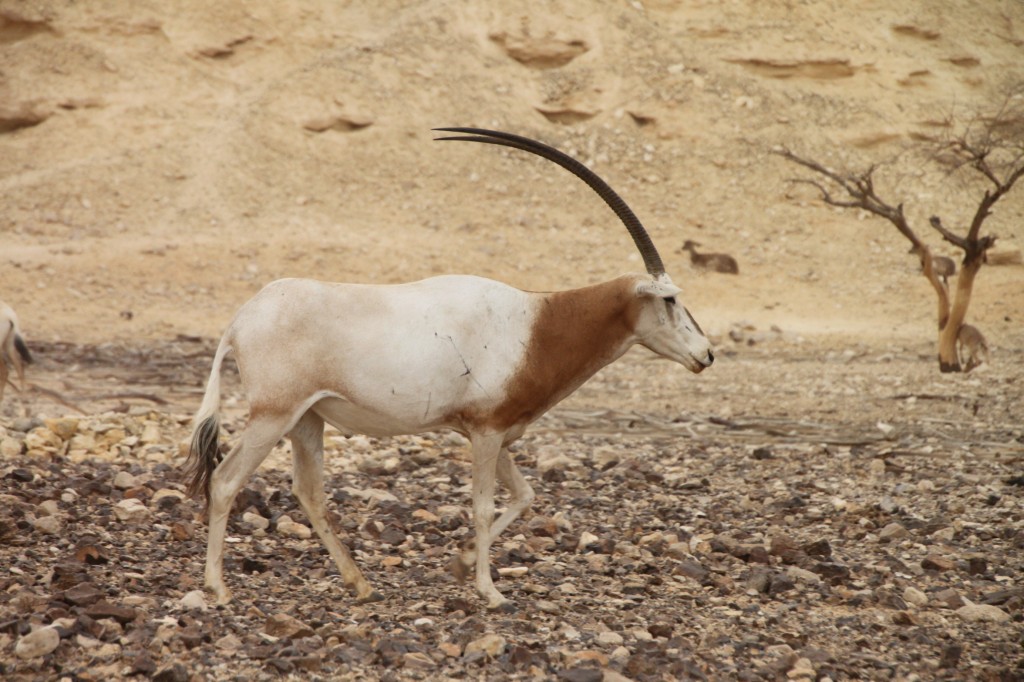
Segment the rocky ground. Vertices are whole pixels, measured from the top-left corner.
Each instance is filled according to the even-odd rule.
[[[16,310],[36,359],[21,393],[9,387],[0,406],[0,676],[6,680],[449,679],[789,679],[1002,680],[1022,678],[1024,314],[1024,192],[1019,186],[998,203],[981,232],[1000,237],[975,286],[967,319],[989,338],[990,361],[969,375],[937,372],[935,296],[901,234],[863,211],[830,209],[773,150],[783,146],[837,169],[857,171],[877,163],[876,187],[937,255],[962,256],[927,225],[931,215],[962,235],[989,184],[935,163],[935,144],[997,109],[1024,80],[1024,7],[1019,0],[910,0],[900,3],[770,0],[559,0],[526,4],[462,0],[230,0],[124,1],[0,0],[0,297]],[[716,343],[716,365],[697,378],[638,349],[594,379],[526,433],[516,455],[538,493],[534,506],[493,548],[498,584],[520,611],[493,615],[446,568],[469,533],[467,448],[445,433],[382,441],[327,434],[329,500],[336,525],[386,602],[354,605],[290,494],[288,443],[282,444],[250,484],[232,521],[227,577],[236,601],[214,608],[200,592],[206,531],[197,502],[183,498],[182,452],[218,337],[242,302],[280,276],[394,284],[448,272],[477,274],[535,292],[588,285],[642,267],[621,225],[586,187],[540,159],[508,150],[433,142],[432,127],[481,126],[520,133],[561,148],[601,174],[643,220],[691,312]],[[739,261],[735,277],[695,271],[681,245],[691,239]],[[225,436],[236,437],[247,410],[229,365],[225,382]]]
[[[228,607],[212,607],[201,590],[205,529],[197,502],[183,497],[181,447],[190,426],[185,406],[201,388],[213,346],[188,339],[151,349],[41,347],[35,389],[13,398],[0,432],[0,565],[0,667],[12,680],[153,678],[158,679],[563,679],[567,680],[772,679],[1021,679],[1024,611],[1024,507],[1022,503],[1024,431],[1016,414],[1024,378],[1020,356],[1007,368],[947,378],[935,372],[927,347],[879,353],[863,346],[827,350],[795,336],[747,329],[721,341],[715,388],[638,350],[606,370],[521,439],[516,457],[539,494],[531,511],[505,533],[493,552],[498,587],[519,607],[515,614],[488,614],[469,585],[456,582],[447,565],[470,534],[467,448],[461,437],[441,434],[383,440],[327,434],[328,494],[334,524],[386,602],[356,605],[291,495],[287,444],[282,444],[241,495],[230,526],[226,571],[236,599]],[[245,414],[229,371],[227,433],[237,432]],[[77,363],[77,384],[68,386],[53,369]],[[107,390],[134,377],[132,394]],[[793,417],[794,400],[806,408]]]

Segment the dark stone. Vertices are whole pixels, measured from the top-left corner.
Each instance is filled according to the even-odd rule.
[[[674,625],[667,623],[661,622],[659,623],[653,623],[648,626],[648,632],[654,637],[664,637],[667,639],[672,637],[674,630]]]
[[[6,477],[18,482],[25,483],[31,482],[34,478],[34,474],[29,470],[22,468],[18,468],[11,471]]]
[[[179,637],[182,642],[187,648],[192,649],[200,645],[209,638],[205,636],[200,627],[195,623],[184,628],[180,633]]]
[[[123,625],[133,621],[137,616],[136,610],[129,607],[123,607],[101,600],[88,607],[85,611],[85,615],[96,620],[107,618],[113,619],[119,622]]]
[[[685,560],[680,562],[674,569],[674,573],[686,576],[696,581],[701,582],[705,580],[711,572],[701,564],[694,560]]]
[[[136,675],[153,676],[157,668],[156,664],[150,656],[144,653],[134,659],[130,667],[130,675]]]
[[[830,544],[827,540],[822,539],[804,545],[803,549],[806,554],[810,556],[826,558],[831,557],[832,552]]]
[[[833,585],[840,584],[850,579],[851,574],[850,569],[843,564],[832,562],[820,562],[814,566],[813,571],[827,580]]]
[[[940,669],[949,669],[958,667],[963,650],[962,646],[958,644],[952,644],[944,647],[938,664]]]
[[[947,558],[937,555],[932,554],[925,557],[921,563],[923,569],[941,572],[952,571],[955,567],[955,562]]]
[[[403,544],[406,539],[406,534],[402,531],[398,529],[389,527],[382,532],[380,536],[381,543],[382,542],[389,545],[396,546]]]
[[[600,682],[603,678],[603,673],[600,669],[592,668],[577,667],[558,672],[558,679],[568,682]]]
[[[98,601],[104,594],[100,589],[91,583],[87,582],[83,582],[65,590],[63,598],[71,604],[78,606],[88,606]]]
[[[783,593],[795,588],[795,584],[792,578],[782,572],[781,574],[774,575],[768,588],[768,594],[771,596],[775,596]]]
[[[154,674],[152,678],[154,682],[188,682],[189,678],[188,672],[184,665],[179,663],[175,663],[160,670]]]

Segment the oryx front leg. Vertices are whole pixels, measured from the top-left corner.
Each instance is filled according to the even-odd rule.
[[[237,494],[283,435],[286,427],[287,418],[273,418],[251,419],[241,439],[212,473],[210,480],[208,540],[205,575],[205,587],[215,595],[217,605],[229,603],[232,596],[223,579],[223,558],[227,521],[234,500]]]
[[[352,590],[360,602],[380,601],[384,597],[372,588],[353,560],[347,547],[340,542],[330,527],[326,517],[323,466],[323,420],[312,412],[307,412],[289,434],[293,448],[293,492],[338,568],[345,585]]]
[[[533,489],[515,465],[507,448],[501,448],[497,463],[497,479],[510,491],[510,499],[506,510],[495,520],[491,526],[489,543],[493,544],[505,529],[523,513],[531,504],[535,496]]]
[[[487,600],[488,609],[499,609],[508,604],[508,600],[498,592],[493,583],[490,572],[489,552],[493,539],[492,531],[495,510],[494,495],[498,464],[502,451],[503,433],[472,437],[473,456],[472,475],[472,496],[475,537],[469,557],[464,555],[463,562],[475,553],[475,581],[477,590]]]

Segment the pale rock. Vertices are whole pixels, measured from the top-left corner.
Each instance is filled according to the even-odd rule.
[[[876,458],[871,460],[869,467],[869,475],[873,478],[884,478],[886,470],[885,460]]]
[[[787,673],[787,679],[814,679],[816,674],[812,662],[806,658],[799,658],[793,666]]]
[[[75,638],[75,643],[81,647],[87,649],[95,649],[103,644],[102,640],[96,639],[79,633]]]
[[[79,433],[72,437],[68,442],[69,450],[83,450],[87,452],[90,452],[97,449],[97,442],[94,436],[90,433]]]
[[[522,577],[528,574],[530,568],[526,566],[516,566],[514,567],[502,567],[497,569],[500,576],[514,578]]]
[[[623,636],[616,632],[612,631],[605,631],[597,634],[597,640],[600,644],[615,646],[622,645],[624,641]]]
[[[59,517],[48,515],[32,519],[31,524],[36,531],[46,534],[56,534],[60,533],[62,527],[62,523]]]
[[[558,531],[563,532],[570,533],[575,529],[571,521],[563,511],[557,511],[551,518],[555,525]]]
[[[421,508],[412,512],[412,517],[427,523],[436,523],[440,522],[440,517],[426,509]]]
[[[898,523],[893,522],[886,525],[879,532],[878,537],[880,541],[891,541],[906,538],[910,536],[910,532],[905,527]]]
[[[580,639],[580,632],[569,623],[563,623],[560,627],[558,631],[566,641],[576,641]]]
[[[505,638],[495,633],[487,633],[481,637],[468,643],[465,648],[463,654],[464,657],[481,652],[493,658],[500,656],[504,651],[507,643]]]
[[[766,648],[765,653],[770,659],[774,659],[778,658],[787,657],[794,653],[794,651],[790,645],[786,644],[780,644],[776,645],[772,645]]]
[[[968,604],[957,609],[955,612],[962,620],[969,622],[981,622],[1004,623],[1010,621],[1010,615],[1006,612],[994,605],[978,604]]]
[[[438,650],[445,656],[451,658],[456,658],[460,656],[462,652],[460,646],[454,642],[442,642],[438,644]]]
[[[134,498],[129,498],[119,501],[114,507],[114,514],[119,521],[126,523],[130,522],[135,523],[141,522],[149,518],[150,514],[149,510],[141,500]]]
[[[65,441],[69,439],[76,433],[79,423],[78,419],[67,417],[61,417],[63,418],[47,419],[43,421],[47,428],[60,439]]]
[[[120,443],[127,438],[127,433],[123,428],[115,427],[104,431],[101,435],[102,442],[109,446],[115,445]]]
[[[59,514],[59,503],[55,500],[47,500],[37,505],[37,511],[39,512],[39,516],[55,516]]]
[[[587,548],[600,542],[600,538],[597,536],[587,531],[583,531],[580,536],[577,545],[577,551],[585,551]]]
[[[309,637],[314,634],[314,630],[303,622],[285,613],[278,613],[267,618],[263,632],[272,637],[297,639],[295,638]]]
[[[182,607],[188,610],[196,610],[206,612],[208,608],[203,590],[192,590],[184,595],[179,602]]]
[[[126,471],[119,471],[115,476],[113,482],[114,487],[120,490],[126,490],[132,488],[138,487],[139,483],[137,477]]]
[[[368,502],[371,506],[375,506],[383,502],[399,502],[398,498],[393,494],[388,491],[374,488],[366,489],[359,489],[347,487],[342,489],[352,496]]]
[[[121,656],[123,649],[121,645],[115,642],[103,643],[95,650],[90,655],[95,659],[103,660],[115,658]]]
[[[162,438],[161,430],[156,422],[147,422],[144,427],[139,437],[140,442],[144,444],[152,444],[159,443]]]
[[[604,669],[602,672],[602,682],[632,682],[632,679],[625,676],[611,669]],[[629,657],[629,651],[624,647],[620,647],[613,651],[610,657],[614,660],[627,660]],[[624,650],[624,655],[616,655],[620,650]]]
[[[552,614],[556,614],[560,613],[561,609],[556,603],[549,600],[537,600],[536,605],[537,609],[545,613]]]
[[[639,539],[638,544],[641,547],[651,544],[659,543],[664,541],[664,534],[659,531],[654,531],[643,536]]]
[[[270,521],[256,512],[245,511],[242,516],[242,521],[246,524],[255,529],[266,531],[269,527]],[[279,519],[278,529],[280,532],[280,521]],[[295,523],[289,519],[289,523]]]
[[[631,654],[630,650],[624,646],[618,646],[610,653],[610,659],[616,661],[626,661],[630,658]],[[604,670],[604,681],[613,680],[629,680],[617,673],[613,673],[618,676],[609,678],[609,673],[615,672],[610,670]]]
[[[30,659],[44,656],[54,651],[60,645],[60,635],[54,627],[43,627],[27,634],[19,639],[15,647],[15,656],[24,659]]]
[[[4,438],[0,440],[0,457],[5,458],[11,458],[19,456],[22,452],[23,448],[23,441],[13,438]]]
[[[308,539],[312,537],[312,532],[310,528],[304,525],[295,522],[283,515],[278,521],[277,526],[277,532],[286,536],[302,539]]]
[[[225,651],[232,652],[240,650],[244,644],[235,634],[227,634],[215,641],[214,646],[218,649]]]
[[[930,537],[939,541],[949,543],[953,541],[957,532],[951,525],[933,532]]]
[[[789,566],[786,570],[786,574],[795,581],[816,585],[820,584],[822,580],[819,575],[811,571],[795,566]]]
[[[637,641],[653,641],[654,637],[650,632],[650,631],[644,628],[635,628],[630,631],[630,635]]]
[[[927,595],[919,589],[909,586],[904,589],[903,598],[907,603],[912,604],[918,607],[922,607],[926,605],[929,600]]]
[[[186,495],[182,492],[177,490],[165,488],[161,488],[155,492],[150,500],[150,506],[157,506],[159,502],[165,498],[175,498],[181,501],[185,501]]]
[[[425,670],[430,670],[436,667],[436,662],[427,654],[420,652],[408,652],[403,655],[403,669],[424,671]]]
[[[542,474],[552,470],[564,470],[574,466],[575,461],[567,456],[558,448],[551,446],[543,446],[538,449],[537,456],[537,470]]]
[[[592,455],[597,469],[603,471],[617,464],[621,461],[621,453],[618,448],[608,447],[598,447]]]
[[[26,449],[30,452],[50,452],[55,451],[62,447],[63,443],[62,439],[56,434],[47,428],[41,427],[31,430],[25,437],[24,444]]]

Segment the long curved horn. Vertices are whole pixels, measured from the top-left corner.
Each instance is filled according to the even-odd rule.
[[[648,273],[657,276],[665,273],[664,265],[649,235],[639,220],[623,199],[602,179],[580,162],[557,149],[531,139],[509,133],[476,128],[459,127],[433,129],[437,131],[460,133],[464,135],[434,138],[438,140],[472,141],[512,147],[533,153],[549,160],[568,170],[581,179],[603,199],[622,221],[632,238],[643,258]]]

